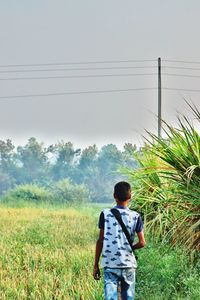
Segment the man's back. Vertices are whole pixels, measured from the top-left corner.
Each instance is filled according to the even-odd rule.
[[[128,268],[132,267],[136,268],[137,264],[131,248],[123,231],[122,230],[121,226],[118,222],[115,217],[112,213],[110,209],[104,209],[100,215],[99,224],[99,228],[104,230],[104,237],[102,253],[102,258],[101,265],[102,267],[117,268]],[[140,215],[136,212],[131,210],[127,207],[116,206],[120,213],[123,221],[130,235],[132,242],[134,241],[135,232],[140,232],[142,229],[142,223]]]

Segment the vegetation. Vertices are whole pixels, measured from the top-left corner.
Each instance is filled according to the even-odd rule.
[[[20,300],[31,299],[46,300],[50,299],[81,300],[103,300],[103,280],[96,282],[92,277],[95,244],[98,233],[97,222],[100,208],[93,208],[81,207],[77,209],[70,208],[66,209],[59,209],[55,207],[45,208],[6,208],[2,206],[0,210],[1,217],[0,222],[0,231],[1,235],[0,244],[0,299],[4,300],[13,299]],[[138,251],[139,257],[139,266],[137,274],[136,299],[147,300],[174,300],[183,299],[198,300],[200,293],[198,273],[199,269],[198,265],[194,268],[190,266],[187,256],[179,250],[170,251],[168,245],[152,244],[147,237],[148,245],[143,249]]]
[[[175,128],[163,122],[164,126],[165,138],[159,138],[149,132],[146,144],[142,151],[137,151],[136,147],[126,143],[122,152],[113,144],[106,145],[99,151],[95,145],[90,146],[82,151],[74,148],[72,143],[61,141],[46,148],[34,138],[30,138],[25,146],[14,147],[10,140],[0,142],[0,189],[1,193],[0,220],[0,299],[62,299],[103,300],[103,281],[95,282],[92,277],[92,273],[95,242],[98,234],[97,221],[100,209],[97,205],[90,208],[82,206],[89,202],[111,200],[114,182],[128,178],[132,186],[133,196],[131,207],[143,213],[147,238],[147,247],[139,251],[139,268],[137,274],[136,299],[161,300],[185,299],[196,300],[200,299],[199,277],[200,267],[198,258],[200,246],[200,135],[189,119],[183,116],[179,118],[179,127]],[[191,106],[197,120],[200,121],[200,113],[196,107]],[[124,177],[116,171],[121,167]]]
[[[91,200],[97,202],[110,202],[114,183],[122,178],[117,172],[118,166],[125,166],[136,167],[136,162],[132,154],[137,148],[129,143],[125,143],[123,151],[119,150],[116,145],[110,144],[103,146],[99,151],[95,145],[82,149],[75,149],[71,142],[60,141],[56,144],[45,147],[43,143],[38,142],[34,136],[28,140],[27,145],[15,147],[10,139],[4,141],[0,140],[0,195],[5,194],[8,190],[13,188],[17,185],[35,184],[47,188],[54,186],[58,190],[61,185],[62,180],[67,180],[75,185],[84,185],[89,191]]]
[[[136,156],[140,166],[135,172],[129,169],[122,170],[128,174],[134,192],[133,201],[132,206],[135,206],[144,213],[147,227],[152,235],[163,242],[170,242],[174,245],[176,244],[183,245],[191,256],[197,256],[200,249],[200,148],[200,136],[190,121],[185,117],[179,118],[179,128],[175,128],[165,123],[164,131],[167,138],[160,138],[150,133],[146,146],[143,150],[141,155]],[[199,122],[200,120],[200,114],[196,107],[191,107]]]
[[[18,185],[14,188],[8,191],[5,195],[0,198],[0,202],[7,205],[11,205],[20,207],[20,206],[37,204],[42,205],[49,204],[53,204],[53,203],[58,205],[62,204],[77,205],[83,204],[85,202],[90,200],[89,190],[87,189],[85,185],[81,184],[76,184],[72,183],[69,179],[64,179],[54,183],[48,187],[44,187],[33,184]]]
[[[80,184],[80,185],[72,183],[69,179],[63,179],[51,185],[50,189],[52,192],[53,197],[56,203],[67,203],[71,205],[74,205],[83,203],[90,200],[90,194],[88,189],[84,184]]]
[[[34,202],[38,203],[43,202],[51,202],[52,198],[53,195],[48,191],[44,188],[33,184],[26,184],[24,185],[19,185],[12,189],[7,193],[6,197],[5,197],[1,200],[4,202],[10,201],[8,202],[16,202],[16,203],[21,201],[26,202]]]

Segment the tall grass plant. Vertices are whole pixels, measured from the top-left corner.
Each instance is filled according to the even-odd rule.
[[[185,115],[178,117],[178,126],[176,129],[163,121],[163,130],[165,134],[165,138],[159,138],[154,134],[148,132],[148,136],[146,139],[146,144],[142,151],[136,155],[139,165],[138,170],[123,169],[122,171],[127,174],[132,185],[133,189],[133,197],[132,206],[143,212],[147,229],[155,239],[160,240],[165,243],[170,243],[173,245],[182,245],[187,250],[191,257],[197,257],[200,249],[200,135],[191,122]],[[200,113],[196,106],[190,106],[196,118],[200,123]]]

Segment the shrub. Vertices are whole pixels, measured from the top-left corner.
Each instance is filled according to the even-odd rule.
[[[149,133],[148,145],[143,150],[138,157],[140,167],[136,170],[124,170],[129,177],[135,196],[137,207],[142,209],[145,214],[145,219],[147,227],[153,236],[167,242],[170,241],[173,245],[178,244],[183,245],[191,255],[196,255],[200,249],[200,205],[199,201],[200,193],[200,136],[191,123],[186,117],[178,118],[179,122],[179,129],[175,128],[163,122],[165,126],[163,129],[167,135],[167,139],[157,137],[156,135]],[[197,118],[200,122],[200,113],[196,107],[191,107]],[[132,206],[136,205],[134,200]]]
[[[85,202],[90,200],[90,197],[88,188],[83,184],[75,184],[69,179],[65,178],[55,183],[51,188],[51,190],[54,196],[54,198],[57,202],[66,203],[73,203],[73,204]]]
[[[35,202],[39,203],[40,202],[50,202],[52,199],[52,194],[44,188],[36,185],[34,184],[27,184],[23,185],[18,185],[7,193],[3,199],[5,203],[6,202],[8,201],[17,202],[22,201]]]

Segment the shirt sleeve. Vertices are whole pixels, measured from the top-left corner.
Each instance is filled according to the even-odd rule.
[[[99,221],[98,225],[99,229],[104,229],[104,215],[103,211],[102,211],[99,218]]]
[[[136,233],[141,232],[143,229],[143,222],[141,217],[140,214],[137,220],[136,227],[135,229]]]

